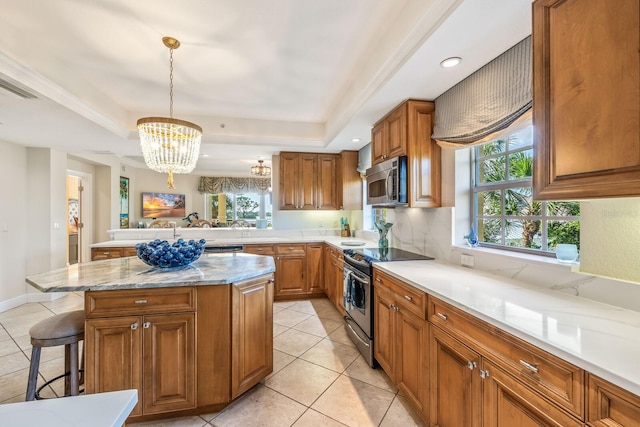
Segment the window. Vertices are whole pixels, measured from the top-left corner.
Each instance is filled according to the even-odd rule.
[[[219,194],[205,194],[205,217],[221,226],[225,226],[236,220],[245,220],[253,226],[257,226],[257,220],[266,220],[261,228],[272,226],[271,225],[272,207],[270,194],[246,193],[223,193]]]
[[[477,232],[480,243],[484,246],[504,247],[529,251],[553,251],[557,243],[572,243],[579,247],[580,225],[580,202],[559,201],[547,202],[535,201],[532,197],[533,135],[533,129],[531,125],[510,134],[505,138],[491,141],[473,148],[472,175],[472,222]]]

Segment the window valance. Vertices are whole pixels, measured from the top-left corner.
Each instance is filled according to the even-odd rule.
[[[532,107],[532,82],[531,37],[529,36],[444,93],[435,100],[434,138],[442,145],[468,145],[509,126]]]
[[[271,178],[243,177],[201,177],[198,189],[199,192],[204,193],[216,194],[223,193],[265,193],[269,192],[271,185]]]

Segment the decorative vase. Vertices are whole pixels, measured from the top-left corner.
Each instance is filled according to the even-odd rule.
[[[471,227],[469,234],[465,235],[464,237],[470,247],[477,247],[479,244],[478,236],[473,227]]]
[[[378,244],[379,248],[388,248],[388,240],[387,235],[389,231],[393,224],[391,223],[385,223],[383,220],[378,222],[374,222],[374,226],[375,226],[379,233],[379,237]]]

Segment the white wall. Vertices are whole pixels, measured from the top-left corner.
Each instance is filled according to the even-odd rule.
[[[0,180],[3,184],[3,200],[0,204],[0,312],[4,301],[14,300],[25,294],[26,286],[24,279],[26,275],[26,258],[27,248],[29,244],[28,230],[30,227],[28,213],[28,185],[27,168],[28,156],[26,148],[12,144],[0,142]]]

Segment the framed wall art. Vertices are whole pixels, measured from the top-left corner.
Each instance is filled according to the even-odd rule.
[[[185,217],[185,194],[156,193],[144,192],[142,194],[142,214],[143,218],[179,217]]]
[[[120,176],[120,228],[129,228],[129,178]]]

